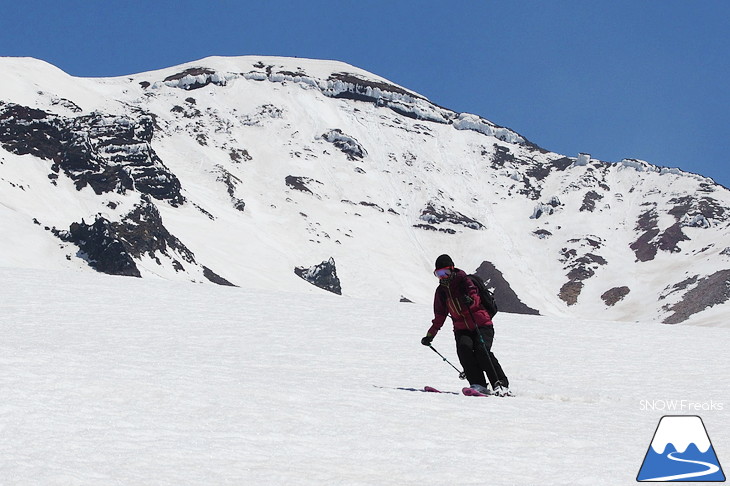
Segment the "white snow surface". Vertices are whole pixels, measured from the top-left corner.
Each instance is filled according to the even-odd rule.
[[[644,401],[675,400],[701,407],[683,412],[702,416],[719,457],[730,452],[730,417],[727,412],[730,383],[726,350],[730,329],[607,322],[500,314],[495,317],[496,339],[493,349],[510,378],[517,398],[480,398],[402,390],[429,385],[453,392],[464,386],[450,367],[419,342],[432,317],[430,306],[295,292],[282,292],[108,276],[70,270],[40,270],[0,267],[0,483],[4,485],[222,485],[528,485],[537,484],[604,485],[633,484],[660,417],[671,412],[645,409]],[[445,327],[433,343],[451,362],[457,363],[450,331]],[[712,401],[714,410],[700,409]]]

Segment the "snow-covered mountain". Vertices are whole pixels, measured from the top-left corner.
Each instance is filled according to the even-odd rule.
[[[85,268],[112,274],[227,284],[260,289],[339,293],[360,298],[429,303],[436,283],[431,273],[433,261],[441,253],[450,253],[460,268],[488,277],[503,311],[614,320],[722,325],[730,307],[730,191],[707,178],[633,159],[609,164],[582,154],[563,155],[538,147],[519,134],[472,114],[454,112],[385,79],[341,62],[255,56],[234,58],[210,58],[162,70],[115,78],[75,78],[40,60],[0,57],[0,266],[50,269]]]

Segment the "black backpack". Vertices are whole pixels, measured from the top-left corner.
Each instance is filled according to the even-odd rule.
[[[477,289],[479,294],[482,306],[486,309],[490,316],[490,317],[494,317],[498,311],[498,307],[493,295],[486,286],[482,278],[475,274],[472,274],[467,276],[473,282]]]

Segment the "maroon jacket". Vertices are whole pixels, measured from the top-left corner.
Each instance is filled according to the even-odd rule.
[[[481,305],[478,289],[462,270],[454,268],[454,272],[450,278],[442,280],[435,292],[434,301],[434,312],[435,316],[432,321],[432,325],[428,331],[428,335],[435,336],[443,325],[448,315],[452,317],[454,330],[473,330],[477,326],[481,327],[493,325],[490,315]],[[471,306],[467,305],[466,300],[467,294],[472,300]]]

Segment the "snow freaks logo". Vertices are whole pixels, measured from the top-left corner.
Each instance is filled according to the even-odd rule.
[[[658,482],[681,481],[704,482],[722,482],[726,479],[708,435],[703,422],[699,416],[664,416],[660,420],[637,477],[637,481],[653,481]]]

